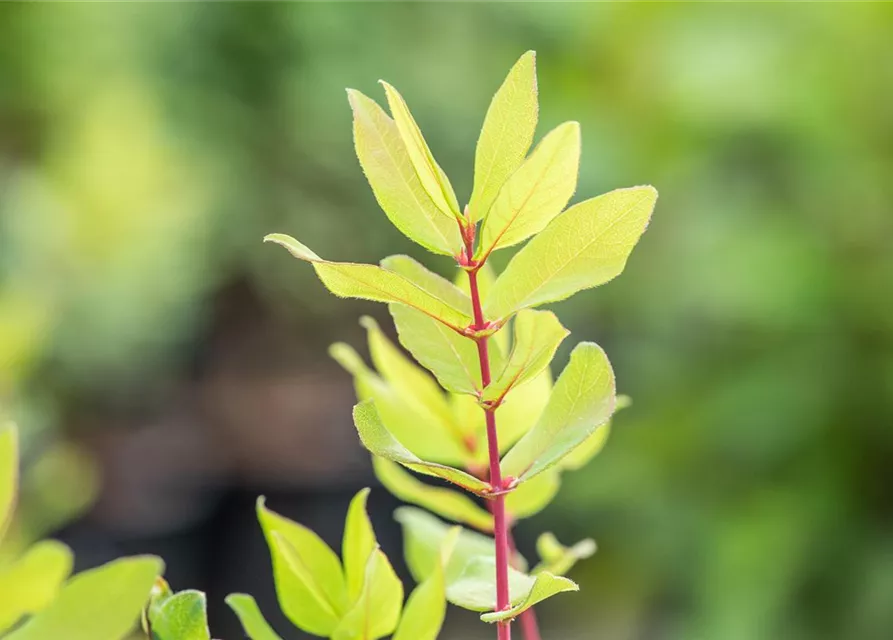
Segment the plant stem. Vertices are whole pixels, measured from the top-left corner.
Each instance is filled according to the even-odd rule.
[[[518,617],[525,640],[542,640],[539,629],[537,618],[533,607],[523,611]],[[511,530],[509,526],[508,535],[508,546],[510,557],[514,558],[516,551],[516,545]]]
[[[494,529],[496,564],[497,610],[501,611],[511,608],[508,583],[508,551],[509,547],[505,508],[505,496],[500,494],[493,497],[491,509],[494,519]],[[489,482],[496,491],[504,489],[501,474],[495,408],[490,410],[485,409],[489,459]],[[487,327],[484,319],[477,279],[477,271],[468,271],[471,298],[476,329],[482,330]],[[491,376],[487,337],[476,338],[480,365],[482,387],[486,388],[491,383]],[[511,640],[511,621],[497,622],[498,640]]]

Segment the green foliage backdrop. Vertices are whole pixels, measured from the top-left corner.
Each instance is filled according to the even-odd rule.
[[[890,5],[476,4],[258,4],[246,5],[3,5],[0,9],[0,399],[24,429],[23,448],[34,453],[71,429],[85,410],[114,416],[121,406],[157,406],[207,348],[212,329],[239,311],[219,302],[235,289],[251,291],[253,317],[281,328],[310,362],[325,361],[325,345],[357,330],[355,318],[375,307],[335,301],[283,252],[264,250],[259,241],[269,229],[294,229],[325,258],[372,262],[384,254],[420,254],[382,215],[353,156],[345,86],[374,94],[379,75],[400,87],[463,204],[470,197],[470,168],[481,115],[505,70],[526,49],[537,49],[543,107],[539,135],[572,116],[581,122],[583,158],[578,193],[591,194],[645,181],[661,189],[661,210],[619,282],[560,305],[560,315],[577,339],[595,339],[611,353],[620,389],[636,401],[618,417],[606,449],[540,517],[566,539],[597,536],[600,552],[573,576],[584,585],[587,606],[556,600],[548,617],[581,629],[594,624],[609,638],[850,638],[882,640],[893,625],[893,516],[889,489],[893,480],[893,64]],[[494,256],[503,268],[512,250]]]

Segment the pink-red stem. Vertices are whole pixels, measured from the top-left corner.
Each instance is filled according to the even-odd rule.
[[[491,508],[494,520],[494,531],[496,559],[497,610],[502,611],[511,608],[508,583],[509,547],[504,494],[493,496]],[[497,432],[494,408],[485,412],[489,459],[489,481],[494,490],[504,489],[501,475]],[[483,315],[476,271],[468,271],[470,292],[476,330],[483,330],[487,327]],[[482,386],[486,388],[491,383],[491,376],[487,337],[478,337],[476,341],[479,356]],[[497,622],[498,640],[511,640],[511,621]],[[468,246],[468,256],[472,249]]]

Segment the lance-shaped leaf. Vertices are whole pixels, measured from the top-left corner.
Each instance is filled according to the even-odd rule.
[[[435,160],[420,130],[403,98],[395,88],[386,82],[380,81],[385,90],[390,109],[396,125],[416,173],[425,190],[438,208],[445,214],[460,218],[459,208],[454,191],[446,175]]]
[[[397,464],[385,458],[373,456],[373,466],[377,478],[393,495],[405,502],[423,507],[445,518],[468,525],[482,531],[492,531],[493,521],[491,514],[479,506],[466,495],[447,488],[432,486],[423,482],[404,470]]]
[[[388,430],[383,423],[372,401],[365,401],[355,405],[353,413],[354,421],[362,443],[373,454],[399,463],[419,473],[442,478],[478,495],[488,495],[492,490],[489,484],[463,471],[438,463],[422,460],[399,442]],[[425,425],[419,425],[422,429]]]
[[[579,585],[565,577],[553,575],[547,572],[541,572],[536,577],[535,582],[524,599],[505,611],[485,613],[481,617],[482,621],[493,623],[515,618],[521,613],[546,599],[563,592],[579,590]]]
[[[596,551],[596,544],[594,540],[587,538],[570,547],[563,546],[551,532],[540,534],[536,545],[541,561],[531,572],[535,574],[545,571],[554,575],[562,575],[566,573],[579,561],[591,557]]]
[[[569,333],[552,312],[545,311],[521,310],[514,319],[513,333],[514,339],[511,353],[506,364],[495,380],[484,391],[482,398],[484,402],[500,401],[511,389],[522,384],[542,372],[550,363],[559,345]]]
[[[346,344],[336,343],[329,348],[331,356],[354,376],[358,400],[373,400],[384,425],[393,436],[411,450],[424,459],[446,464],[460,464],[466,461],[468,456],[463,440],[465,436],[451,415],[443,416],[432,413],[406,397],[367,368],[358,354]]]
[[[208,628],[206,598],[204,593],[194,590],[187,590],[167,596],[157,607],[150,607],[149,621],[152,632],[152,640],[210,640],[210,633]]]
[[[0,568],[0,634],[14,625],[21,617],[39,612],[50,604],[69,575],[73,564],[73,555],[66,545],[53,541],[37,542],[17,560]]]
[[[502,460],[503,475],[515,477],[521,481],[528,480],[553,466],[589,437],[600,426],[607,422],[613,413],[615,402],[615,384],[613,371],[603,350],[597,344],[584,342],[577,345],[571,354],[569,363],[557,380],[548,404],[533,429],[520,439]]]
[[[613,418],[599,428],[582,443],[561,460],[559,467],[563,470],[578,470],[587,465],[604,447],[610,434],[613,419]],[[629,406],[631,402],[629,396],[623,395],[617,395],[614,416],[620,410]]]
[[[469,205],[470,220],[474,222],[485,218],[494,200],[505,182],[523,162],[532,141],[538,120],[538,109],[535,52],[527,51],[515,64],[493,98],[486,115],[476,149],[475,158],[474,186]]]
[[[265,237],[264,242],[273,242],[286,248],[293,256],[311,263],[322,281],[329,290],[337,296],[358,298],[387,303],[400,303],[415,308],[424,313],[457,330],[462,330],[471,323],[471,317],[462,310],[422,289],[401,275],[375,265],[331,262],[324,260],[298,241],[284,234],[272,234]]]
[[[349,600],[353,602],[359,597],[364,584],[367,564],[371,555],[377,547],[377,542],[366,508],[369,491],[367,488],[360,491],[351,501],[346,519],[342,548],[342,556]]]
[[[252,640],[282,640],[265,619],[253,597],[249,595],[236,593],[228,596],[225,601],[237,615],[246,634]]]
[[[362,590],[352,606],[345,614],[332,635],[332,640],[377,640],[393,632],[398,624],[403,600],[403,586],[384,553],[377,547],[368,558]]]
[[[543,473],[528,481],[521,484],[506,495],[505,502],[506,511],[513,520],[517,520],[532,517],[548,506],[557,494],[561,482],[559,472],[551,471]]]
[[[4,640],[44,640],[60,638],[67,640],[120,640],[134,627],[146,602],[155,579],[164,570],[162,561],[156,557],[144,556],[116,560],[97,568],[78,574],[65,585],[51,604],[7,636]]]
[[[496,410],[496,419],[498,431],[500,453],[505,453],[534,426],[549,400],[552,388],[552,380],[550,371],[546,369],[525,384],[523,392],[512,394],[506,397]],[[473,443],[473,461],[478,464],[486,465],[488,459],[485,421],[483,412],[475,397],[464,395],[455,395],[451,398],[456,422],[464,427],[469,443]]]
[[[475,342],[414,309],[398,304],[393,304],[388,306],[396,325],[400,342],[421,365],[433,373],[443,387],[455,393],[477,394],[481,387],[479,359]],[[439,298],[449,301],[452,305],[471,315],[471,301],[467,293],[445,279],[431,272],[408,256],[391,256],[381,261],[382,266],[401,275]]]
[[[565,207],[576,189],[580,155],[580,128],[577,122],[568,122],[561,125],[545,136],[530,156],[510,177],[499,192],[483,225],[480,247],[478,251],[481,260],[486,260],[490,253],[497,249],[514,245],[543,230]],[[550,259],[548,253],[542,258]]]
[[[383,332],[376,321],[370,317],[364,315],[359,322],[367,329],[369,349],[373,365],[386,382],[394,389],[406,404],[413,406],[418,413],[431,416],[436,420],[451,421],[452,417],[446,395],[426,370],[422,368],[406,356]],[[458,336],[455,332],[443,327],[447,331]],[[422,316],[427,320],[433,322],[426,316]],[[434,323],[441,327],[440,323]]]
[[[17,431],[14,425],[0,426],[0,541],[2,539],[13,513],[17,493],[18,479],[18,446]]]
[[[442,626],[446,612],[446,583],[445,570],[461,531],[461,527],[456,526],[449,530],[441,546],[439,560],[435,565],[430,575],[420,583],[407,600],[401,620],[392,640],[436,640]]]
[[[425,189],[417,174],[408,150],[402,139],[396,123],[375,102],[358,91],[348,89],[348,96],[353,111],[355,149],[361,165],[379,204],[393,224],[409,238],[433,252],[455,256],[461,251],[462,243],[457,222],[453,214],[441,210]]]
[[[327,636],[334,631],[348,604],[347,589],[340,561],[333,551],[313,531],[266,508],[263,498],[259,498],[257,504],[257,514],[271,554],[276,592],[282,611],[294,625],[311,634]]]
[[[553,221],[514,256],[493,287],[485,304],[485,317],[496,320],[503,319],[522,309],[564,299],[581,290],[597,286],[611,280],[622,271],[630,253],[647,226],[657,198],[657,191],[650,185],[616,190],[573,206]]]

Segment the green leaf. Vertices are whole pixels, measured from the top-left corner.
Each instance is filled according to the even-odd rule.
[[[313,531],[266,508],[262,496],[257,503],[257,515],[271,553],[276,591],[281,609],[293,624],[308,633],[325,636],[333,632],[348,603],[347,589],[340,561],[333,551]]]
[[[160,559],[148,556],[119,559],[77,575],[66,584],[52,603],[8,636],[5,640],[44,640],[60,638],[67,640],[121,640],[134,626],[146,602],[155,579],[163,571],[163,564]]]
[[[616,190],[575,205],[559,216],[515,255],[497,281],[484,305],[486,318],[496,320],[503,319],[522,309],[564,299],[581,290],[597,286],[611,280],[623,270],[629,254],[648,224],[657,198],[657,191],[650,185]]]
[[[538,513],[552,502],[560,487],[560,474],[552,471],[541,474],[530,480],[521,484],[506,495],[505,504],[507,512],[513,520],[528,518]]]
[[[393,632],[398,623],[403,601],[403,586],[384,553],[379,549],[375,549],[368,559],[363,586],[359,597],[345,615],[332,635],[332,640],[375,640]]]
[[[293,256],[311,263],[322,281],[331,292],[340,297],[352,297],[387,303],[400,303],[415,308],[460,332],[471,323],[471,316],[460,309],[422,289],[401,275],[375,265],[351,263],[341,263],[325,261],[298,241],[284,234],[272,234],[265,237],[264,242],[273,242],[286,248]]]
[[[614,375],[604,351],[597,344],[582,342],[572,351],[569,363],[557,380],[548,404],[533,429],[520,439],[502,460],[503,477],[515,477],[521,481],[528,480],[553,466],[589,437],[600,426],[609,420],[615,407],[615,388]]]
[[[417,412],[423,415],[428,414],[435,420],[451,421],[452,417],[445,393],[424,369],[411,360],[387,338],[375,320],[365,315],[360,322],[367,329],[370,355],[375,368],[388,384],[396,391],[406,404],[414,407]],[[459,335],[444,327],[444,329],[454,335]],[[434,322],[426,316],[421,316],[429,321]],[[441,327],[440,323],[434,323]]]
[[[485,218],[494,200],[505,182],[523,162],[532,141],[538,120],[538,111],[535,51],[528,51],[518,60],[493,98],[486,115],[476,149],[475,160],[474,187],[469,206],[470,221],[474,222]]]
[[[461,335],[417,310],[398,304],[391,304],[389,309],[397,329],[400,342],[413,356],[419,362],[436,377],[441,386],[454,393],[477,395],[481,388],[481,378],[478,351],[474,341]]]
[[[569,332],[552,312],[525,309],[519,312],[514,320],[513,333],[514,337],[512,351],[506,364],[495,380],[486,389],[482,398],[484,402],[499,402],[511,390],[529,380],[543,371],[550,363],[558,347]]]
[[[377,547],[377,542],[366,508],[369,491],[368,487],[360,491],[351,501],[348,511],[343,540],[342,552],[346,582],[350,601],[356,600],[362,589],[365,578],[366,566],[370,556]]]
[[[396,125],[416,173],[424,188],[432,200],[441,211],[458,219],[461,215],[454,191],[447,177],[435,160],[419,128],[402,97],[396,89],[386,82],[380,81],[385,90],[390,109]]]
[[[472,317],[472,304],[468,293],[448,280],[439,275],[434,273],[417,261],[407,255],[392,255],[381,260],[380,264],[384,268],[400,275],[438,299],[444,300],[450,306],[459,310],[468,317]]]
[[[17,496],[18,478],[19,471],[18,466],[18,444],[17,431],[14,425],[10,424],[0,428],[0,541],[2,541],[6,528],[11,520]]]
[[[471,559],[465,564],[458,576],[447,584],[447,599],[452,603],[463,608],[474,611],[486,611],[495,608],[497,603],[496,574],[496,565],[495,558],[488,556],[479,556]],[[534,584],[534,578],[509,567],[508,576],[510,603],[522,602],[530,591]]]
[[[245,632],[251,640],[282,640],[267,622],[263,616],[254,598],[249,595],[236,593],[228,596],[225,601],[237,615]]]
[[[0,635],[15,624],[21,617],[39,612],[49,605],[56,596],[71,571],[73,560],[72,552],[66,545],[53,541],[42,541],[32,546],[19,558],[11,564],[5,565],[0,570]]]
[[[401,620],[392,640],[436,640],[442,627],[446,612],[446,588],[442,567],[438,565],[434,573],[416,587],[407,601]]]
[[[435,415],[414,401],[409,400],[367,368],[357,353],[350,347],[342,343],[336,343],[329,348],[332,357],[353,374],[358,400],[373,400],[385,427],[394,437],[423,459],[446,464],[462,464],[469,458],[463,441],[464,434],[450,413],[446,416]]]
[[[448,591],[448,600],[460,606],[465,606],[474,598],[478,598],[480,610],[486,609],[491,598],[495,601],[495,545],[492,538],[476,532],[460,528],[458,534],[454,533],[457,527],[452,527],[427,512],[411,507],[401,507],[395,511],[395,519],[403,526],[404,540],[404,556],[411,573],[417,582],[422,582],[432,575],[447,549],[453,547],[444,568],[444,573]],[[519,598],[524,596],[523,584],[525,575],[519,571],[527,568],[526,560],[516,552],[511,564],[519,569],[511,572],[514,585],[512,593]],[[473,580],[477,586],[476,595],[458,595],[465,588],[460,585],[450,597],[449,590],[460,579],[466,580],[465,587],[471,586]],[[477,560],[485,560],[491,564],[489,574],[480,567],[468,570],[468,565]],[[457,535],[454,543],[449,544],[451,535]],[[479,581],[488,581],[489,587],[482,586]]]
[[[604,447],[611,432],[613,417],[599,428],[582,443],[561,460],[559,465],[562,470],[578,470],[587,465]],[[620,410],[630,405],[630,397],[623,395],[617,395],[614,416]]]
[[[576,189],[580,155],[580,128],[578,122],[566,122],[546,135],[530,156],[510,177],[499,192],[483,225],[478,253],[480,260],[485,260],[493,250],[514,245],[543,230],[565,207]]]
[[[596,551],[595,541],[591,539],[585,539],[570,547],[563,546],[552,533],[547,532],[540,535],[537,541],[537,552],[541,559],[540,563],[532,572],[536,574],[545,571],[554,575],[562,575],[568,572],[578,561],[591,557]]]
[[[152,609],[149,617],[152,633],[152,640],[211,640],[207,622],[206,598],[203,592],[192,590],[186,590],[172,595],[164,600],[159,607]]]
[[[467,496],[447,488],[432,486],[422,482],[393,462],[384,458],[373,456],[373,465],[376,476],[389,491],[400,500],[423,507],[448,519],[468,525],[483,531],[491,531],[493,524],[492,516]]]
[[[374,454],[401,464],[419,473],[442,478],[478,495],[486,495],[492,490],[489,484],[463,471],[438,463],[423,460],[403,446],[390,432],[382,422],[374,403],[370,401],[364,401],[355,406],[353,412],[354,421],[363,445]]]
[[[403,529],[404,547],[404,558],[414,579],[420,583],[430,577],[442,559],[442,550],[451,535],[457,535],[449,558],[444,567],[445,578],[448,583],[456,579],[470,559],[481,556],[495,557],[495,545],[493,538],[461,527],[458,534],[451,534],[457,527],[452,527],[426,511],[412,507],[401,507],[394,511],[394,516]]]
[[[492,623],[512,619],[538,603],[561,592],[572,591],[578,591],[579,587],[576,583],[562,576],[555,576],[547,572],[543,572],[538,574],[532,588],[523,600],[505,611],[487,613],[480,616],[483,621]]]
[[[516,442],[533,428],[544,410],[551,396],[552,388],[552,378],[551,373],[547,367],[542,372],[525,384],[522,392],[512,394],[506,397],[503,402],[496,410],[496,415],[499,437],[500,453],[508,451]]]
[[[348,89],[348,95],[353,113],[354,139],[357,156],[378,202],[392,223],[409,238],[433,252],[454,256],[458,256],[463,246],[455,216],[441,210],[425,189],[417,174],[408,150],[402,139],[397,125],[374,101],[357,91]]]

